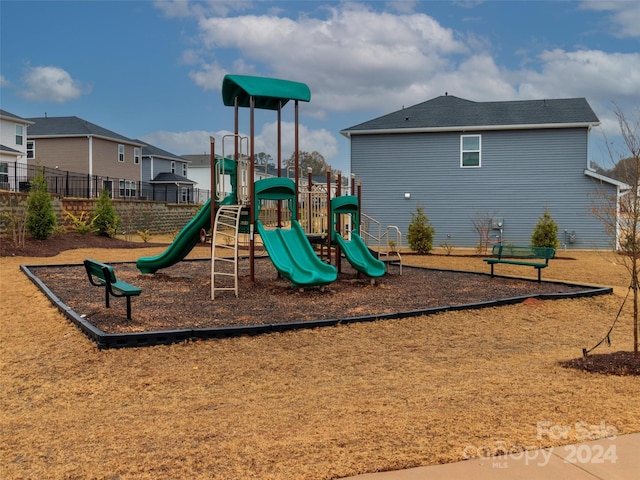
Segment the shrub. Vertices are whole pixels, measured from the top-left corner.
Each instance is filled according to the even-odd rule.
[[[423,207],[417,206],[417,212],[411,214],[412,219],[408,229],[408,235],[407,237],[410,248],[419,254],[428,254],[432,249],[435,230],[432,225],[430,225],[428,217],[424,213]]]
[[[40,169],[31,181],[31,187],[27,199],[27,209],[26,230],[34,239],[41,240],[47,240],[52,234],[57,221],[53,206],[52,200],[47,188],[46,179],[42,170]]]
[[[151,235],[149,229],[144,229],[146,230],[138,230],[137,233],[140,237],[144,243],[148,243],[151,238]]]
[[[62,210],[65,214],[67,220],[72,224],[75,231],[83,235],[92,232],[94,228],[94,224],[97,218],[95,215],[92,219],[86,212],[82,211],[79,216],[74,216],[70,211]]]
[[[531,239],[532,246],[557,248],[559,245],[558,234],[557,236],[558,227],[546,208],[545,211],[534,228]]]
[[[103,189],[97,201],[94,213],[95,219],[93,223],[96,231],[99,235],[109,237],[114,237],[116,234],[120,225],[120,220],[109,195],[109,190]]]

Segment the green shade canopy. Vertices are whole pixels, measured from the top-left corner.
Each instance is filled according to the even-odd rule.
[[[255,97],[255,108],[264,109],[277,110],[279,106],[283,106],[290,100],[296,100],[309,102],[311,96],[309,87],[303,83],[272,78],[241,75],[226,75],[223,80],[222,87],[222,96],[225,106],[233,106],[236,96],[238,100],[239,107],[250,107],[250,97]]]

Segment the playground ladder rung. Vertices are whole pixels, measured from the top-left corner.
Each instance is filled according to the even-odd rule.
[[[219,208],[216,214],[212,236],[212,240],[213,244],[212,248],[211,275],[211,299],[214,300],[216,291],[234,291],[236,298],[238,295],[238,237],[241,213],[242,209],[242,205],[226,205]],[[234,277],[234,287],[216,287],[216,277],[230,277]],[[216,271],[216,262],[233,265],[233,273]],[[219,238],[223,239],[234,238],[233,245],[227,245],[218,241]],[[226,251],[233,250],[233,255],[229,257],[219,255],[218,250]]]

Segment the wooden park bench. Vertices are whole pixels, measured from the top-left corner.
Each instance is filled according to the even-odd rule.
[[[556,249],[547,247],[519,246],[502,245],[494,245],[492,249],[492,257],[483,260],[491,265],[491,276],[494,277],[494,264],[507,264],[529,266],[536,268],[538,272],[538,282],[541,282],[541,270],[547,267],[550,259],[554,258]]]
[[[127,305],[127,319],[131,320],[131,297],[141,295],[142,289],[121,280],[117,279],[114,269],[109,265],[90,259],[85,259],[84,264],[89,280],[92,285],[105,288],[105,305],[108,309],[111,306],[109,300],[111,295],[115,297],[126,297]]]

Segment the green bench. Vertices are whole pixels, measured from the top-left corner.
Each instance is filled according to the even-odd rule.
[[[494,264],[507,264],[529,266],[536,268],[538,272],[538,282],[541,282],[541,270],[547,267],[550,259],[554,258],[556,249],[547,247],[520,246],[498,245],[493,245],[492,252],[493,257],[484,259],[491,267],[491,276],[494,277]]]
[[[119,297],[126,297],[127,305],[127,319],[131,320],[131,297],[141,295],[142,289],[121,280],[117,279],[114,269],[109,265],[90,259],[85,259],[84,264],[89,280],[92,285],[105,288],[105,307],[110,308],[110,296]]]

